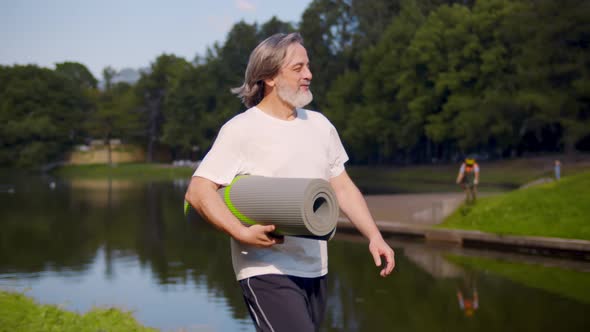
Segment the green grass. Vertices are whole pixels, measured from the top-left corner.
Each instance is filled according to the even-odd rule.
[[[475,205],[460,207],[443,222],[439,227],[476,230],[501,234],[543,236],[590,240],[590,205],[587,200],[590,195],[590,171],[563,178],[559,181],[480,199]]]
[[[133,317],[131,313],[112,308],[95,308],[84,314],[80,314],[64,310],[54,305],[41,305],[36,303],[31,299],[23,294],[3,291],[0,290],[0,332],[59,331],[69,332],[96,331],[155,331],[157,330],[140,325]]]
[[[446,257],[451,261],[466,267],[478,270],[489,272],[525,286],[532,288],[541,289],[571,299],[590,304],[590,279],[587,272],[568,270],[560,268],[529,264],[507,262],[484,258],[477,258],[457,256],[453,256]]]
[[[135,180],[142,181],[165,180],[169,180],[181,178],[190,178],[194,170],[188,167],[172,167],[168,164],[132,163],[122,163],[111,167],[104,164],[80,165],[63,166],[54,171],[54,175],[67,178],[111,178]]]

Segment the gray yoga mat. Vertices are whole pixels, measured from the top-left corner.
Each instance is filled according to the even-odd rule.
[[[258,176],[238,176],[229,186],[219,189],[218,192],[230,210],[245,225],[262,224],[272,224],[276,226],[276,233],[282,235],[296,236],[319,239],[330,239],[334,234],[339,214],[338,202],[329,182],[321,179],[293,178],[274,178]]]

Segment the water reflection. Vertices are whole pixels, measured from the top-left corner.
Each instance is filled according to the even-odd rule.
[[[221,331],[249,331],[253,330],[231,267],[228,238],[195,217],[188,221],[182,216],[182,199],[187,183],[137,183],[121,181],[95,181],[58,182],[52,191],[44,179],[29,179],[15,185],[17,190],[9,195],[0,195],[0,288],[30,289],[29,294],[44,303],[62,304],[71,309],[84,311],[95,305],[113,305],[134,311],[139,320],[148,325],[166,329],[188,328]],[[561,291],[531,285],[510,276],[500,276],[473,265],[460,264],[447,255],[472,255],[474,253],[454,248],[431,248],[418,243],[390,240],[397,253],[397,270],[391,278],[380,279],[363,240],[340,233],[329,245],[330,255],[329,300],[323,331],[439,331],[443,330],[466,331],[528,330],[543,331],[563,330],[574,331],[587,330],[589,321],[585,314],[590,308],[590,303]],[[577,263],[580,268],[550,268],[575,274],[564,279],[582,294],[590,288],[586,263]],[[563,265],[556,260],[552,266]],[[465,314],[470,303],[471,313]]]
[[[472,317],[479,308],[479,297],[476,284],[476,281],[472,273],[469,273],[462,281],[457,289],[457,298],[459,307],[463,312],[466,317]]]

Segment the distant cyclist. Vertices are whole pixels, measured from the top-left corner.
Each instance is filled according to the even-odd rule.
[[[477,196],[477,186],[479,182],[479,167],[475,160],[475,157],[470,156],[465,159],[460,168],[459,173],[456,180],[456,183],[461,185],[466,195],[466,203],[475,203]]]

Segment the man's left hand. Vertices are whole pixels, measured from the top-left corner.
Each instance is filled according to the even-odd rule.
[[[395,254],[392,248],[384,241],[382,237],[378,238],[370,241],[369,246],[369,250],[373,257],[376,266],[382,266],[380,273],[381,276],[384,277],[388,276],[393,270],[395,266],[395,260],[394,256]],[[382,262],[382,256],[385,260],[385,265],[383,266]]]

